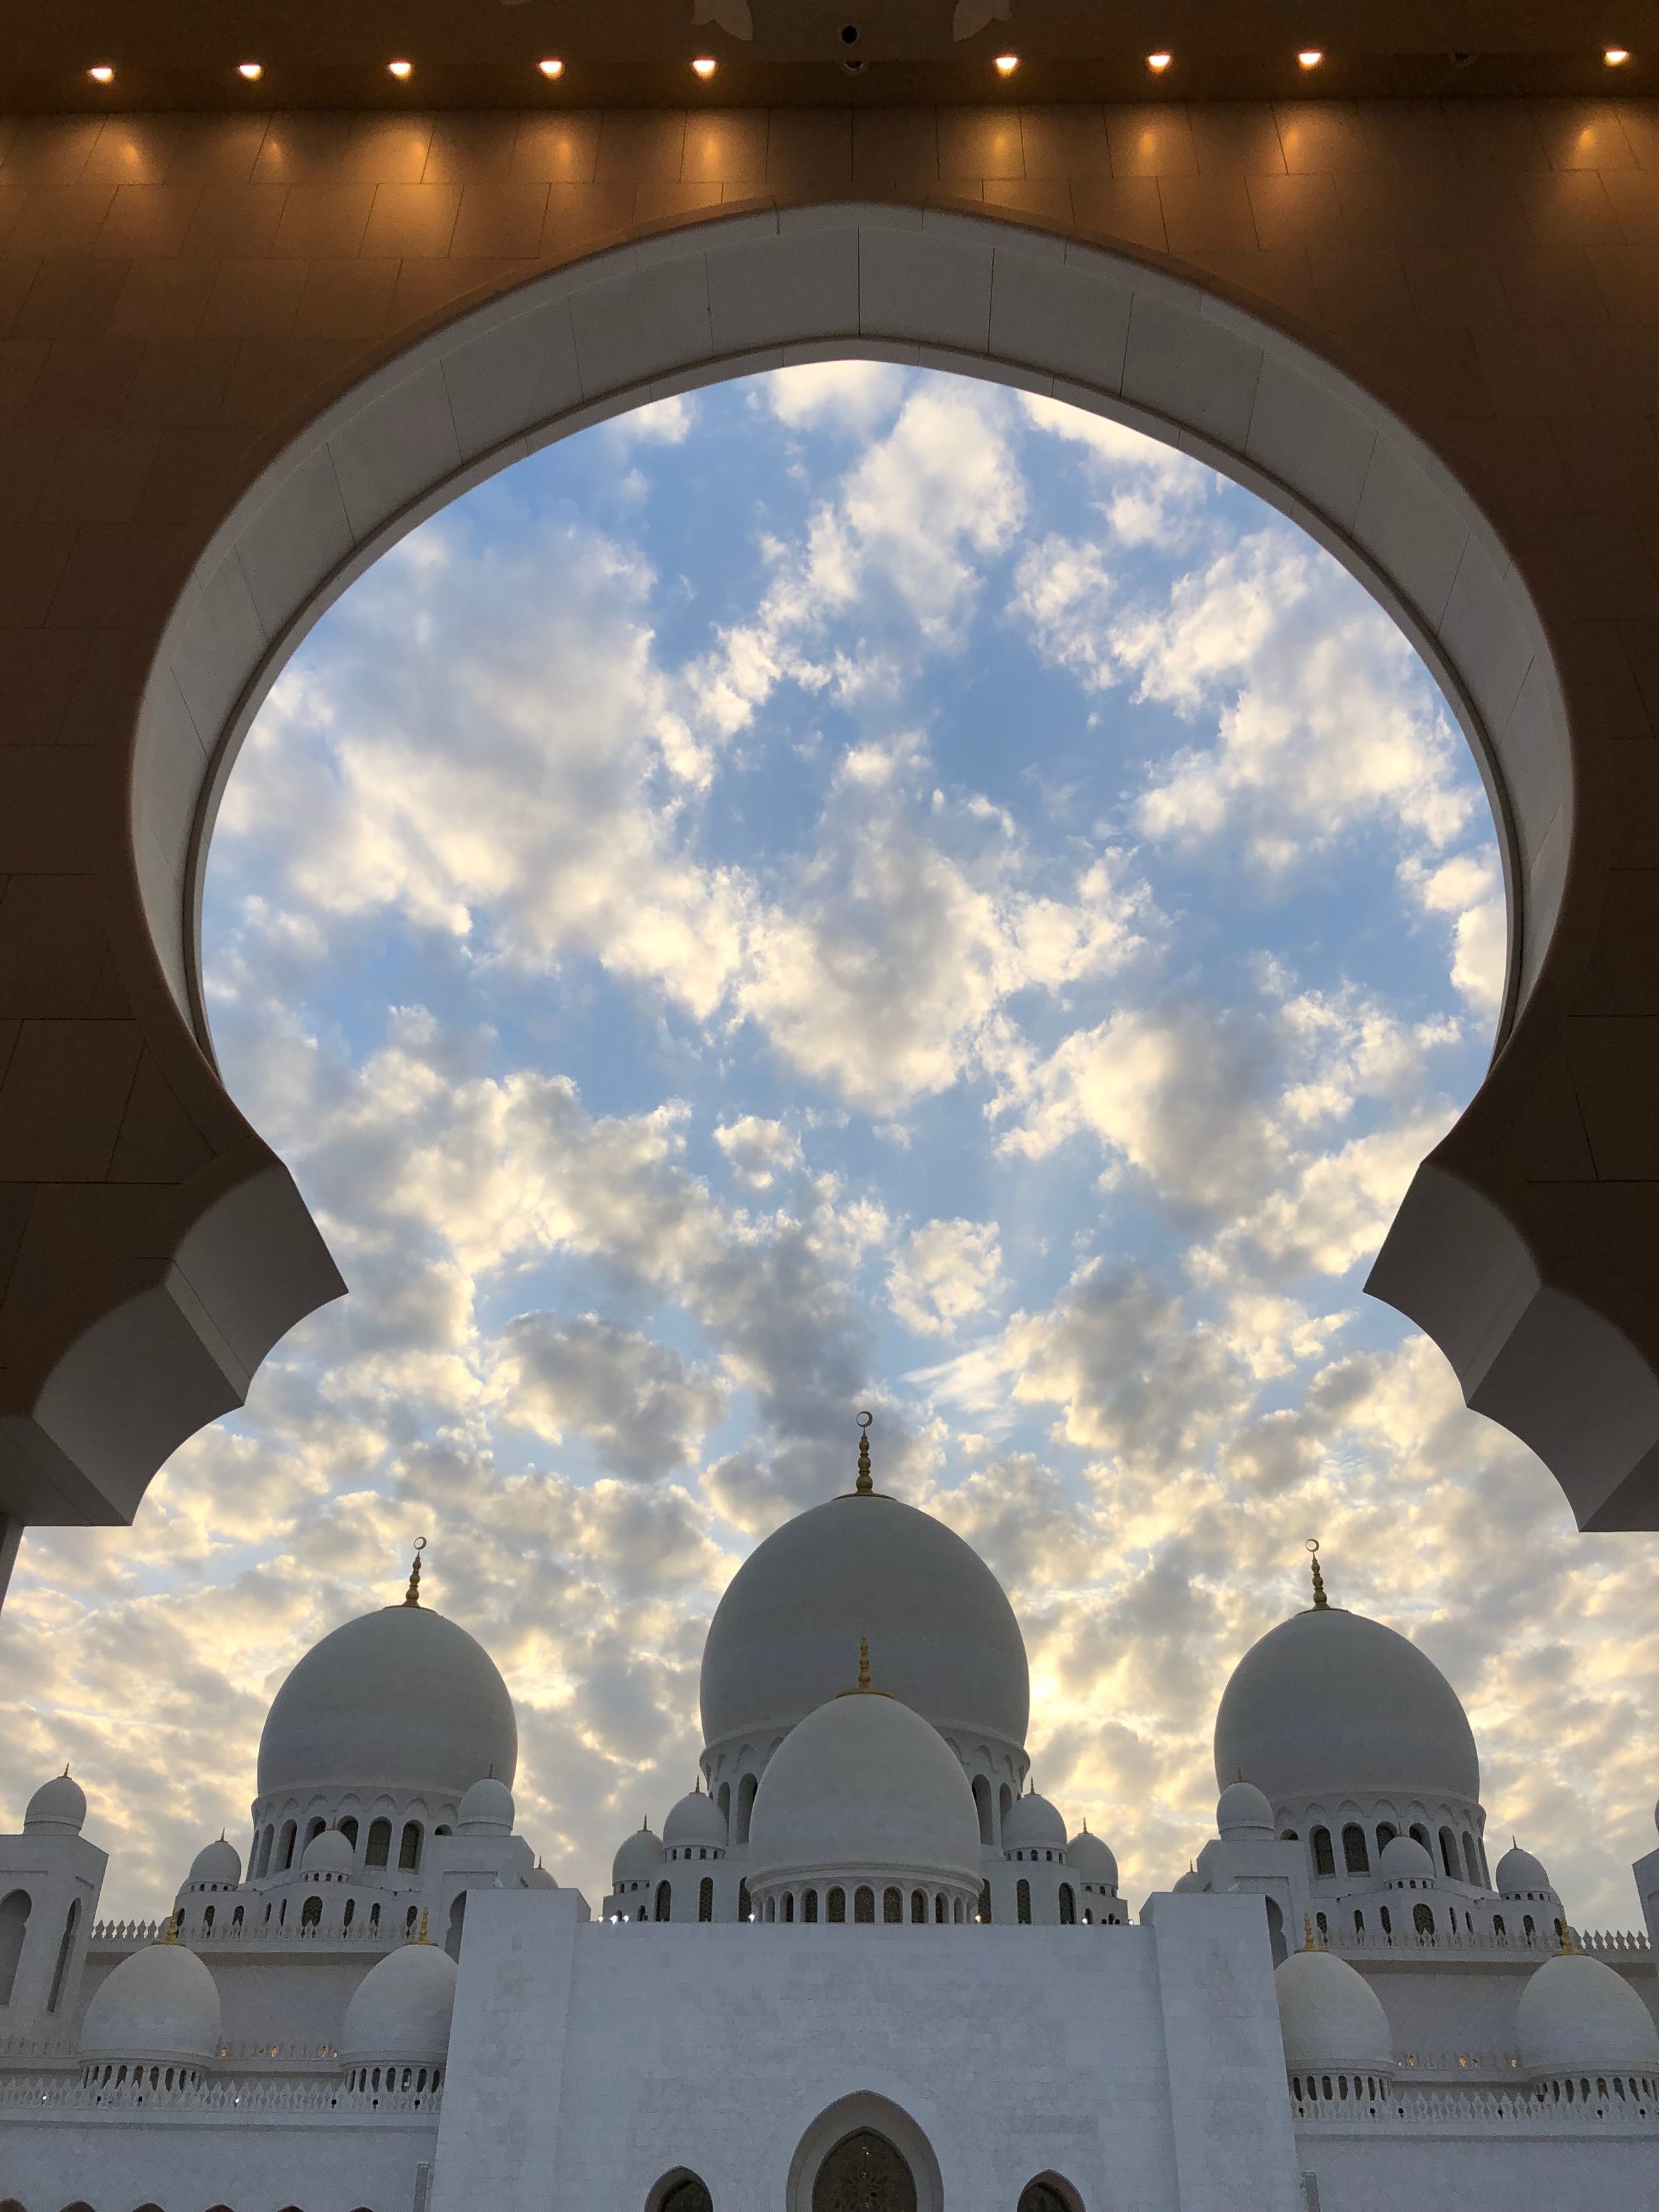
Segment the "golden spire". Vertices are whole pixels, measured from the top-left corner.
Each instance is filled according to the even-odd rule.
[[[1560,1955],[1577,1955],[1577,1948],[1571,1926],[1564,1921],[1562,1924],[1562,1934],[1560,1946]]]
[[[861,1637],[860,1649],[860,1662],[857,1687],[861,1691],[869,1691],[872,1686],[869,1661],[868,1637]]]
[[[860,1431],[855,1494],[870,1496],[873,1492],[868,1437],[868,1431],[873,1418],[867,1410],[858,1413],[857,1421]]]
[[[420,1603],[419,1588],[422,1568],[421,1554],[426,1547],[428,1540],[423,1534],[415,1540],[413,1547],[414,1556],[404,1603],[405,1607],[418,1607]]]
[[[422,1907],[419,1927],[416,1940],[419,1944],[426,1944],[429,1943],[428,1929],[428,1917],[429,1908]]]
[[[1313,1592],[1313,1608],[1318,1610],[1329,1610],[1318,1557],[1320,1547],[1319,1539],[1306,1539],[1306,1549],[1310,1557]]]
[[[1310,1915],[1304,1914],[1304,1942],[1299,1948],[1304,1952],[1310,1952],[1323,1948],[1315,1941]]]

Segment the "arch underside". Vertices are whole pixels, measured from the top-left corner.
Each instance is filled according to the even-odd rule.
[[[1504,851],[1511,930],[1498,1052],[1483,1091],[1416,1176],[1368,1285],[1425,1328],[1451,1359],[1469,1402],[1524,1437],[1551,1465],[1584,1527],[1659,1526],[1659,1323],[1646,1272],[1608,1267],[1516,1142],[1547,1081],[1564,975],[1583,954],[1568,917],[1583,804],[1561,677],[1526,580],[1462,483],[1399,416],[1310,343],[1180,270],[991,216],[939,207],[840,204],[711,216],[539,276],[459,314],[364,377],[286,446],[219,526],[161,635],[136,736],[131,787],[134,881],[175,1042],[229,1127],[212,1162],[180,1184],[153,1254],[51,1318],[0,1432],[0,1508],[35,1521],[130,1519],[152,1473],[179,1441],[242,1398],[259,1359],[289,1326],[344,1288],[287,1171],[226,1102],[213,1067],[201,993],[198,926],[202,873],[216,809],[240,741],[282,664],[320,613],[391,543],[464,489],[543,445],[647,400],[793,362],[866,357],[933,366],[1048,393],[1138,428],[1217,467],[1297,520],[1367,584],[1434,670],[1482,765]]]

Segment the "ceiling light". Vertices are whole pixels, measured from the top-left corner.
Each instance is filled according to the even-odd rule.
[[[100,64],[90,67],[88,73],[93,81],[101,85],[106,85],[112,82],[114,72],[112,65]]]
[[[715,74],[718,65],[714,58],[708,57],[699,57],[692,61],[691,67],[699,78],[707,81]]]
[[[1006,54],[996,57],[994,64],[998,73],[1005,78],[1012,76],[1019,66],[1019,57],[1013,54]]]
[[[1152,72],[1160,74],[1168,69],[1174,58],[1170,52],[1160,51],[1146,55],[1146,65]]]
[[[389,73],[400,81],[406,79],[412,74],[412,64],[406,59],[394,59],[387,64]]]
[[[555,80],[562,76],[565,65],[561,58],[550,58],[541,60],[538,64],[538,71],[550,80]]]
[[[1604,50],[1602,57],[1605,64],[1610,67],[1623,66],[1630,58],[1629,51],[1621,47],[1609,46]]]
[[[1300,51],[1297,57],[1299,66],[1304,70],[1310,70],[1321,65],[1324,58],[1322,51],[1310,48]]]
[[[257,62],[249,61],[238,64],[238,75],[249,82],[257,81],[262,76],[263,71],[262,64]]]

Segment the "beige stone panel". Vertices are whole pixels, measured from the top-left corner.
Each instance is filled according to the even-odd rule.
[[[1319,175],[1258,175],[1249,178],[1247,187],[1255,218],[1258,243],[1267,252],[1285,250],[1340,252],[1350,243],[1333,179]]]
[[[420,180],[427,184],[506,184],[510,179],[522,120],[514,114],[484,113],[441,115],[434,124]]]
[[[291,331],[310,269],[310,261],[296,258],[226,260],[219,265],[213,289],[203,313],[198,331],[204,339],[287,336]]]
[[[594,183],[600,136],[600,118],[596,114],[563,114],[522,118],[516,135],[510,173],[513,179],[522,182],[586,185]]]
[[[539,252],[541,258],[550,260],[562,259],[590,250],[599,242],[617,239],[631,227],[636,189],[632,184],[555,184],[550,185]]]
[[[274,115],[264,134],[252,173],[253,181],[310,185],[421,181],[435,130],[432,118],[354,115],[349,112],[289,112]]]
[[[771,191],[792,196],[844,191],[851,185],[853,161],[853,118],[849,110],[774,110],[768,114],[766,186]]]
[[[228,185],[204,191],[179,248],[181,253],[210,261],[223,257],[234,258],[270,253],[281,220],[289,189],[283,184],[249,184]]]
[[[1291,174],[1348,173],[1376,167],[1377,158],[1357,106],[1333,102],[1287,100],[1274,104],[1274,116],[1286,168]]]
[[[1243,175],[1166,176],[1157,180],[1169,251],[1182,257],[1231,250],[1253,250],[1259,244],[1254,213]]]
[[[4,237],[3,250],[11,255],[75,255],[88,253],[113,204],[117,189],[112,185],[72,185],[34,187],[27,191]]]
[[[1198,161],[1186,112],[1182,106],[1108,106],[1104,112],[1114,176],[1121,178],[1197,175]]]
[[[1212,104],[1189,104],[1186,112],[1199,174],[1206,177],[1285,174],[1286,164],[1274,112],[1268,103],[1218,102]]]
[[[141,259],[130,264],[109,315],[109,334],[116,337],[190,340],[200,331],[217,274],[210,263],[171,259]]]
[[[644,227],[670,222],[721,206],[723,198],[722,186],[718,179],[686,181],[676,179],[642,181],[635,192],[632,219],[635,225]]]
[[[272,253],[283,257],[354,256],[361,252],[377,188],[373,183],[295,184],[289,190],[270,246]]]
[[[271,120],[270,114],[252,110],[240,114],[188,114],[168,118],[177,126],[161,180],[173,185],[200,184],[221,190],[248,185]]]
[[[115,1182],[175,1185],[207,1164],[211,1154],[207,1140],[185,1112],[151,1054],[146,1051],[139,1060],[111,1158],[107,1179]]]
[[[19,118],[0,170],[5,182],[30,188],[73,185],[80,180],[105,129],[107,118],[92,116]]]
[[[452,184],[383,184],[378,187],[361,250],[364,257],[431,257],[448,254],[461,203],[461,187]]]
[[[1017,106],[998,108],[942,107],[936,112],[937,149],[940,174],[945,177],[978,177],[983,179],[1022,178],[1025,175],[1021,111]]]
[[[987,204],[1030,218],[1034,222],[1068,229],[1073,219],[1071,189],[1067,179],[986,179],[982,195]]]
[[[681,180],[689,183],[711,184],[743,183],[759,190],[766,179],[769,135],[769,118],[765,111],[726,110],[690,115],[686,123],[682,151]]]
[[[11,333],[17,338],[97,339],[108,329],[114,306],[125,285],[128,271],[126,264],[77,258],[45,260],[36,265],[33,279],[14,318]]]
[[[0,897],[0,1021],[88,1015],[108,955],[107,932],[99,908],[97,883],[93,877],[16,874],[7,880]]]
[[[1022,151],[1026,179],[1069,182],[1080,178],[1106,179],[1111,173],[1110,149],[1106,133],[1103,111],[1096,105],[1080,104],[1060,107],[1026,106],[1021,109]]]
[[[132,1022],[25,1020],[0,1086],[0,1179],[8,1182],[82,1182],[103,1179],[113,1151],[142,1045],[140,1032]]]
[[[71,551],[76,532],[72,524],[43,525],[32,520],[0,526],[0,597],[9,627],[27,629],[42,624]],[[27,843],[6,834],[3,819],[0,817],[0,853],[10,853],[0,864],[9,867],[29,865]],[[28,804],[19,787],[23,776],[23,763],[8,759],[7,804],[18,809]]]
[[[36,518],[45,522],[130,521],[137,516],[144,488],[153,467],[161,433],[151,426],[107,425],[84,430],[59,441],[50,479],[43,487],[35,507]]]
[[[853,117],[853,184],[855,188],[888,190],[904,183],[936,184],[939,173],[937,118],[933,108],[857,109]]]
[[[64,631],[0,629],[0,724],[9,744],[21,750],[55,742],[62,732],[86,667],[89,641],[86,634]]]
[[[105,121],[76,180],[85,185],[160,185],[167,180],[184,130],[183,118],[172,114],[114,115]]]
[[[1468,100],[1442,101],[1442,110],[1466,174],[1533,170],[1548,167],[1548,156],[1533,115],[1524,102],[1515,100]]]
[[[196,184],[124,183],[117,187],[112,206],[90,249],[97,256],[171,256],[180,252],[206,189]]]
[[[681,175],[688,118],[682,112],[606,110],[601,117],[593,180],[601,184],[628,180],[636,186],[678,181]]]
[[[1169,249],[1157,177],[1079,179],[1073,183],[1072,195],[1075,222],[1081,231],[1109,241],[1117,241],[1160,252]]]
[[[1550,165],[1558,169],[1616,170],[1636,167],[1636,156],[1623,131],[1617,105],[1612,101],[1581,100],[1536,100],[1528,103],[1532,118]]]
[[[1573,1019],[1567,1027],[1567,1054],[1599,1182],[1659,1182],[1659,1119],[1648,1108],[1648,1102],[1659,1094],[1659,1018],[1638,1016]]]
[[[533,258],[539,251],[549,199],[549,185],[544,182],[497,180],[493,178],[486,181],[469,180],[463,188],[449,251],[455,257],[465,259],[491,257]]]

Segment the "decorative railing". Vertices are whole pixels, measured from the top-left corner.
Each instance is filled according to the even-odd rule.
[[[216,2056],[220,2064],[250,2066],[270,2072],[339,2065],[340,2054],[336,2045],[314,2041],[245,2039],[221,2045]],[[78,2071],[85,2063],[74,2034],[60,2033],[48,2035],[19,2035],[0,2039],[0,2067],[71,2068]]]
[[[1521,2059],[1516,2053],[1456,2051],[1453,2052],[1415,2052],[1401,2055],[1396,2062],[1402,2072],[1417,2077],[1442,2076],[1455,2081],[1461,2075],[1490,2075],[1501,2080],[1513,2075],[1520,2069]]]
[[[1628,2094],[1593,2095],[1590,2100],[1569,2103],[1523,2087],[1472,2084],[1465,2087],[1395,2081],[1378,2081],[1378,2097],[1297,2097],[1292,2081],[1291,2110],[1297,2126],[1390,2130],[1434,2127],[1581,2134],[1617,2127],[1659,2133],[1659,2108]],[[1595,2087],[1611,2093],[1612,2083],[1598,2076]]]
[[[379,2112],[391,2117],[418,2114],[437,2116],[441,2105],[442,2088],[351,2091],[340,2082],[216,2076],[191,2082],[179,2079],[168,2087],[164,2070],[155,2083],[149,2078],[152,2068],[119,2084],[94,2084],[44,2073],[0,2079],[0,2110],[198,2112],[253,2118],[278,2113],[339,2115],[356,2119]]]
[[[1552,1929],[1540,1929],[1530,1943],[1520,1930],[1502,1938],[1486,1929],[1474,1932],[1442,1930],[1431,1935],[1399,1928],[1390,1936],[1376,1928],[1357,1930],[1334,1923],[1318,1940],[1323,1947],[1343,1956],[1380,1958],[1432,1954],[1492,1960],[1541,1960],[1556,1955],[1559,1948]],[[1610,1961],[1654,1956],[1646,1934],[1600,1931],[1582,1935],[1574,1930],[1574,1943],[1580,1951]]]
[[[203,1928],[187,1918],[179,1926],[179,1940],[192,1948],[243,1944],[303,1942],[391,1948],[414,1939],[415,1930],[406,1928],[402,1914],[373,1924],[366,1915],[347,1928],[300,1924],[296,1917],[283,1926],[274,1920],[216,1921],[211,1928]],[[137,1948],[162,1940],[172,1923],[169,1917],[158,1921],[99,1921],[94,1924],[89,1942],[92,1948]]]

